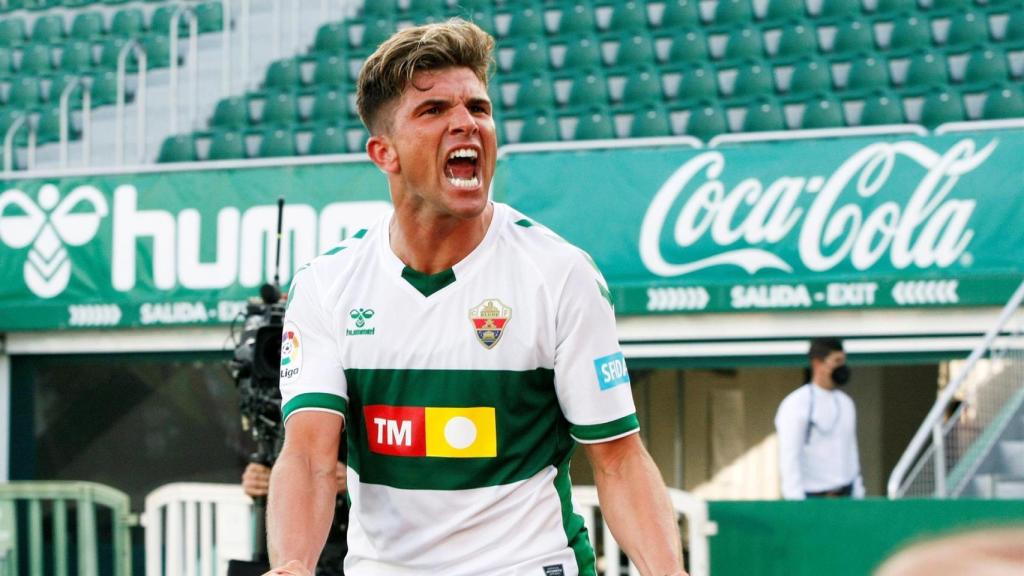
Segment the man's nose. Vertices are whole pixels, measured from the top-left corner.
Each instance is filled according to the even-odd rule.
[[[477,124],[476,119],[465,106],[460,105],[454,108],[451,118],[449,129],[451,133],[456,134],[464,133],[473,134],[477,132],[479,128]]]

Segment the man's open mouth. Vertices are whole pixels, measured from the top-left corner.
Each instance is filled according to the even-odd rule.
[[[449,155],[445,167],[445,174],[449,182],[455,187],[468,189],[478,187],[480,183],[477,171],[478,154],[476,150],[472,148],[456,148]]]

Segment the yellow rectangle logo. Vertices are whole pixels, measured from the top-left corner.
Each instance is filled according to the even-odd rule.
[[[477,458],[492,458],[497,456],[496,427],[495,407],[462,407],[456,408],[426,407],[425,412],[426,446],[426,456],[433,457]]]

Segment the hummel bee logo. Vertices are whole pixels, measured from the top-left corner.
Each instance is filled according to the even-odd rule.
[[[360,335],[372,335],[376,332],[374,327],[366,328],[367,321],[374,317],[375,313],[372,309],[366,308],[353,308],[349,314],[350,319],[354,321],[355,329],[346,329],[346,334],[351,336]]]

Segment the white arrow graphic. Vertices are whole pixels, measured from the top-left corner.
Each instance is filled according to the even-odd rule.
[[[901,281],[896,283],[892,290],[892,296],[895,302],[900,305],[922,305],[957,304],[959,300],[957,280],[929,280],[927,281]]]
[[[710,299],[709,292],[703,287],[698,286],[694,287],[681,287],[647,288],[648,301],[647,306],[647,311],[682,311],[705,310]]]

